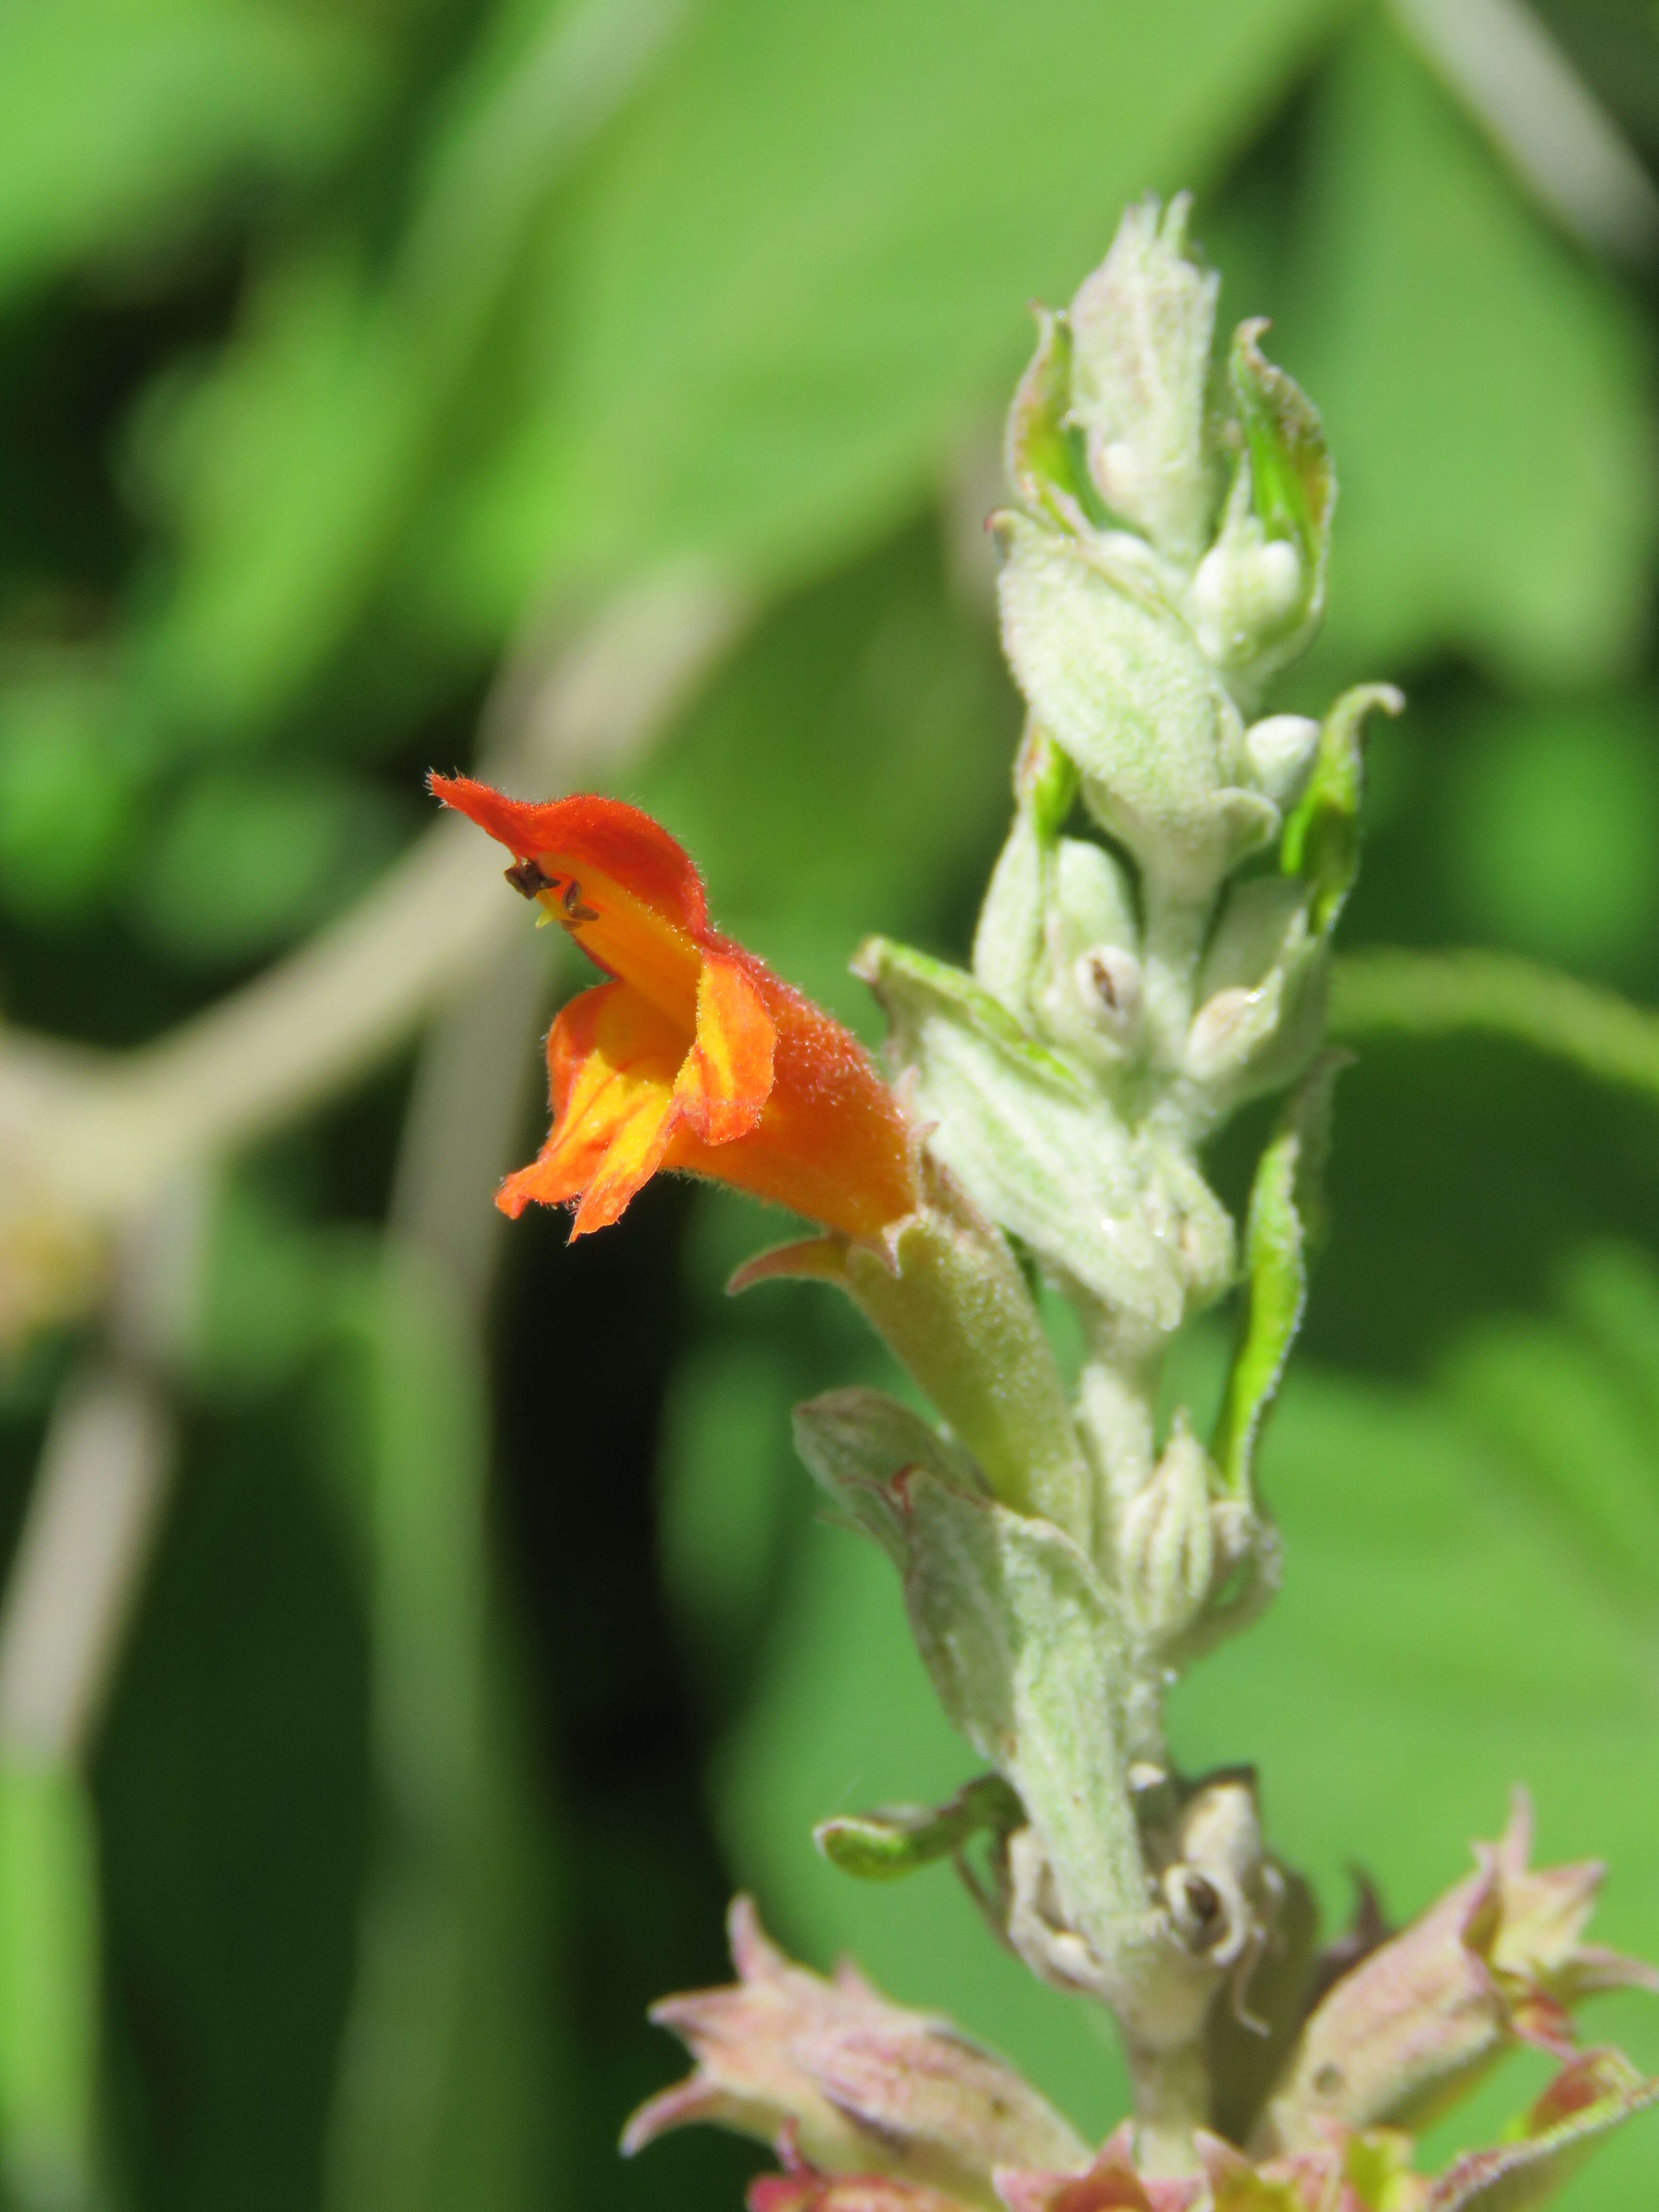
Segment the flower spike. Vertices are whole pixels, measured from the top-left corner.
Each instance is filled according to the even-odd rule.
[[[857,1041],[834,1019],[709,925],[705,890],[689,854],[649,816],[618,800],[582,794],[538,805],[517,801],[471,778],[433,775],[433,794],[483,828],[514,856],[507,879],[557,921],[612,981],[582,994],[560,1012],[547,1042],[553,1128],[536,1162],[506,1179],[497,1201],[514,1218],[531,1201],[574,1206],[573,1237],[612,1224],[653,1174],[676,1169],[723,1181],[857,1240],[873,1241],[917,1204],[912,1140],[900,1104]]]

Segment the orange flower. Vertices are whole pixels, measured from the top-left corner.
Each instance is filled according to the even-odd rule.
[[[559,1014],[547,1039],[553,1128],[535,1164],[507,1178],[497,1203],[514,1218],[531,1201],[575,1204],[573,1237],[610,1224],[655,1172],[678,1169],[722,1180],[855,1238],[872,1239],[917,1204],[909,1139],[899,1104],[857,1041],[828,1014],[775,976],[757,958],[709,928],[703,886],[688,854],[639,809],[602,797],[578,795],[540,805],[517,802],[470,778],[433,775],[433,793],[479,824],[515,855],[507,878],[523,895],[536,898],[613,980],[580,994]]]

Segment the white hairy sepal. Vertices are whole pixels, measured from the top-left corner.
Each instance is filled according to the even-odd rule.
[[[1072,340],[1070,419],[1084,431],[1090,477],[1103,507],[1144,534],[1165,558],[1188,568],[1206,541],[1217,493],[1206,415],[1218,277],[1195,266],[1184,252],[1190,200],[1182,194],[1162,213],[1151,200],[1127,210],[1105,261],[1079,287],[1067,316]]]
[[[1018,809],[988,888],[974,939],[971,964],[975,982],[1022,1024],[1028,1018],[1030,991],[1043,945],[1046,875],[1043,842],[1028,811]]]
[[[1016,1885],[1008,1933],[1037,1972],[1105,2001],[1136,2040],[1176,2045],[1195,2034],[1218,1978],[1212,1960],[1192,1954],[1149,1882],[1129,1777],[1133,1754],[1128,1705],[1133,1677],[1131,1633],[1120,1601],[1082,1551],[1060,1532],[915,1473],[903,1480],[908,1550],[903,1587],[914,1637],[948,1717],[1018,1791],[1030,1826],[1012,1839]]]
[[[1092,1485],[1059,1366],[1024,1273],[1001,1233],[938,1161],[923,1153],[923,1202],[889,1231],[878,1248],[836,1237],[816,1237],[762,1254],[738,1271],[728,1287],[736,1292],[767,1279],[807,1279],[836,1283],[851,1297],[946,1423],[951,1443],[942,1447],[953,1467],[972,1467],[997,1498],[1019,1512],[1046,1519],[1088,1546],[1093,1533]]]
[[[1187,1635],[1252,1548],[1256,1532],[1253,1510],[1247,1501],[1224,1496],[1213,1462],[1182,1411],[1150,1480],[1131,1498],[1124,1510],[1117,1545],[1126,1601],[1138,1633],[1152,1659],[1159,1659]]]
[[[974,981],[1036,1038],[1098,1070],[1117,1067],[1132,1056],[1139,1042],[1143,981],[1133,890],[1121,863],[1101,847],[1080,839],[1044,840],[1026,810],[1020,809],[994,872],[975,933],[972,957]]]
[[[1133,890],[1122,864],[1103,848],[1086,840],[1061,838],[1046,860],[1041,951],[1030,995],[1030,1024],[1040,1039],[1097,1069],[1117,1068],[1135,1055],[1140,1042],[1144,980]]]
[[[1241,713],[1183,620],[1151,589],[1103,561],[1099,546],[1086,547],[1018,514],[998,518],[1004,560],[1000,579],[1002,635],[1010,662],[1035,719],[1077,764],[1086,805],[1097,821],[1124,846],[1164,896],[1203,902],[1232,866],[1278,834],[1281,814],[1272,800],[1253,787]]]
[[[1222,533],[1198,566],[1189,595],[1189,615],[1199,645],[1208,659],[1231,674],[1257,677],[1266,655],[1298,630],[1309,614],[1316,580],[1295,544],[1286,536],[1269,535],[1254,508],[1249,461],[1242,462],[1229,499]]]
[[[793,1436],[798,1454],[842,1520],[878,1544],[902,1571],[907,1554],[903,1516],[894,1481],[902,1470],[921,1468],[964,1495],[989,1495],[984,1478],[969,1456],[951,1441],[940,1437],[921,1416],[884,1393],[860,1385],[828,1392],[793,1408]]]
[[[890,1019],[890,1052],[933,1152],[989,1218],[1115,1315],[1164,1335],[1228,1287],[1235,1259],[1232,1222],[1181,1144],[1149,1127],[1129,1128],[1103,1091],[1024,1032],[963,973],[878,939],[861,948],[857,969],[874,988]]]
[[[1310,716],[1279,713],[1253,723],[1245,732],[1245,750],[1249,770],[1257,787],[1285,813],[1301,799],[1313,772],[1320,742],[1320,724]]]
[[[1312,1061],[1322,1032],[1328,957],[1326,939],[1310,929],[1307,886],[1294,878],[1270,875],[1232,885],[1198,978],[1197,1008],[1188,1037],[1184,1062],[1187,1073],[1212,1116],[1232,1109],[1245,1100],[1294,1081]]]

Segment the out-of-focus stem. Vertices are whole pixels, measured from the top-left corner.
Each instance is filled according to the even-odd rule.
[[[1632,1005],[1615,994],[1518,956],[1475,950],[1431,952],[1387,950],[1350,955],[1334,963],[1330,1020],[1331,1034],[1352,1042],[1391,1036],[1432,1039],[1469,1030],[1510,1039],[1568,1063],[1598,1080],[1626,1085],[1659,1098],[1659,1014]]]
[[[1613,118],[1580,76],[1563,49],[1525,0],[1394,0],[1394,13],[1423,53],[1490,134],[1548,213],[1593,249],[1639,263],[1650,260],[1659,234],[1659,194]]]
[[[1213,898],[1200,901],[1173,897],[1149,877],[1145,886],[1146,902],[1143,947],[1146,1022],[1153,1066],[1164,1076],[1181,1066],[1192,1019],[1198,966],[1213,908]]]
[[[79,1755],[99,1709],[121,1627],[137,1584],[165,1491],[172,1453],[172,1422],[155,1388],[137,1372],[101,1365],[80,1372],[59,1394],[0,1617],[0,1756],[53,1762]]]
[[[1114,1341],[1103,1324],[1089,1350],[1079,1379],[1077,1416],[1099,1488],[1095,1515],[1097,1551],[1108,1577],[1115,1577],[1117,1534],[1126,1507],[1152,1475],[1155,1455],[1154,1419],[1158,1363],[1157,1356],[1137,1358],[1130,1349]]]
[[[1126,2055],[1134,2104],[1137,2165],[1151,2179],[1182,2176],[1196,2171],[1194,2130],[1209,2124],[1209,2082],[1201,2042],[1191,2042],[1165,2051],[1127,2046]]]

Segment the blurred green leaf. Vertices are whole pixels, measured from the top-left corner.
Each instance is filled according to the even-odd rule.
[[[0,2160],[11,2200],[29,2212],[59,2212],[91,2203],[99,2037],[100,1979],[97,1845],[84,1783],[70,1767],[21,1760],[13,1753],[0,1762]]]
[[[110,683],[90,673],[66,669],[21,678],[0,690],[0,897],[15,910],[34,918],[58,921],[97,902],[132,824],[131,791],[134,771],[132,752],[119,743],[120,702]]]
[[[1494,161],[1489,149],[1380,15],[1353,38],[1322,88],[1308,186],[1310,245],[1285,349],[1326,419],[1341,487],[1333,556],[1328,648],[1347,670],[1396,673],[1443,649],[1464,650],[1511,682],[1558,684],[1598,679],[1627,663],[1645,633],[1655,538],[1655,446],[1650,395],[1650,345],[1614,282],[1551,234]]]
[[[382,65],[365,23],[340,6],[283,4],[283,0],[15,0],[0,13],[0,295],[91,257],[152,252],[172,232],[209,212],[228,185],[312,173],[336,156],[384,90]]]
[[[134,911],[145,933],[175,957],[198,965],[233,965],[275,950],[325,919],[363,889],[398,847],[418,816],[367,783],[325,763],[302,769],[249,768],[202,774],[189,781],[134,857],[131,879]]]
[[[169,715],[233,726],[277,712],[339,645],[377,593],[395,584],[418,636],[493,644],[561,569],[623,566],[689,543],[791,574],[915,507],[949,450],[995,397],[1024,345],[1018,303],[1036,282],[1067,294],[1130,191],[1207,168],[1301,61],[1337,0],[1184,0],[1152,15],[1069,3],[1024,23],[981,6],[939,38],[930,0],[821,15],[729,0],[709,9],[564,218],[546,216],[568,169],[655,58],[678,10],[666,0],[570,0],[563,7],[506,11],[445,104],[386,282],[337,241],[293,258],[261,289],[240,341],[188,403],[157,406],[140,441],[141,467],[175,519],[185,555],[147,635],[143,669]]]
[[[240,333],[206,375],[158,386],[134,434],[136,471],[176,534],[182,552],[143,635],[143,678],[172,718],[210,731],[259,724],[290,704],[370,608],[445,463],[478,442],[475,410],[499,399],[489,353],[514,313],[528,243],[568,170],[657,57],[685,0],[531,0],[487,18],[477,50],[444,86],[434,124],[418,150],[409,210],[393,252],[365,251],[343,223],[279,263],[256,290]]]
[[[767,1344],[738,1340],[702,1346],[676,1370],[664,1415],[665,1455],[659,1468],[659,1541],[665,1585],[679,1620],[700,1643],[702,1664],[729,1678],[735,1663],[747,1656],[778,1562],[788,1492],[778,1462],[787,1464],[792,1379]]]
[[[106,1940],[106,2106],[112,2166],[136,2203],[206,2212],[235,2203],[287,2212],[316,2206],[321,2136],[351,1968],[365,1844],[368,1691],[361,1600],[336,1501],[310,1476],[323,1456],[290,1395],[276,1397],[257,1419],[201,1413],[188,1424],[173,1496],[96,1752]]]
[[[251,1176],[234,1175],[225,1176],[210,1194],[211,1210],[198,1276],[195,1323],[186,1348],[191,1380],[197,1389],[215,1397],[258,1399],[289,1382],[325,1343],[334,1325],[333,1278],[338,1254],[310,1225],[279,1210]]]
[[[643,102],[554,232],[530,287],[518,380],[531,405],[432,554],[450,589],[489,628],[510,619],[550,570],[626,568],[678,547],[714,551],[769,578],[798,574],[870,538],[915,507],[962,434],[1000,406],[1030,343],[1022,300],[1066,297],[1103,248],[1123,200],[1146,187],[1201,181],[1273,100],[1339,11],[1332,0],[1171,0],[1155,9],[1071,0],[1018,12],[981,0],[942,15],[930,0],[860,0],[829,10],[729,0],[708,9],[675,68]]]
[[[1449,1389],[1502,1455],[1503,1468],[1541,1524],[1553,1524],[1569,1575],[1592,1579],[1627,1616],[1631,1626],[1659,1645],[1659,1424],[1652,1393],[1659,1371],[1659,1280],[1635,1255],[1602,1248],[1581,1256],[1567,1278],[1568,1327],[1553,1330],[1526,1322],[1487,1322],[1447,1363]]]
[[[1477,713],[1468,718],[1453,757],[1446,824],[1453,896],[1476,935],[1574,964],[1621,968],[1644,951],[1659,917],[1659,753],[1654,744],[1652,703],[1642,696],[1608,704],[1537,705]]]
[[[548,1939],[542,1855],[532,1840],[516,1728],[487,1626],[488,1570],[484,1546],[486,1430],[472,1322],[442,1276],[420,1255],[392,1244],[377,1261],[342,1279],[340,1312],[363,1360],[367,1495],[361,1499],[372,1644],[372,1731],[378,1849],[363,1897],[354,1996],[345,2029],[327,2148],[325,2202],[343,2212],[414,2212],[420,2207],[495,2212],[538,2201],[554,2157],[557,2074],[538,1954]]]
[[[951,598],[936,535],[919,527],[838,575],[794,596],[764,622],[640,779],[641,796],[684,840],[706,874],[716,916],[796,983],[870,1035],[876,1025],[873,1001],[847,969],[860,939],[872,930],[937,939],[942,917],[974,896],[1005,823],[1018,706],[986,629]]]

